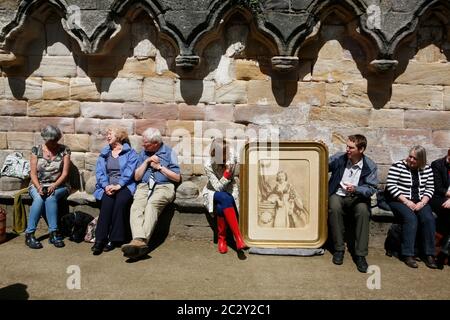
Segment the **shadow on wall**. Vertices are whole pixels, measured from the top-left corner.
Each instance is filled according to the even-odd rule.
[[[16,283],[2,288],[0,288],[0,300],[27,300],[29,299],[29,295],[27,291],[27,285],[20,283]]]
[[[364,78],[367,82],[366,92],[370,105],[377,109],[381,108],[391,99],[393,78],[392,71],[383,74],[374,72],[370,67],[370,62],[375,59],[378,51],[376,44],[369,38],[358,32],[358,26],[354,18],[354,14],[344,8],[331,7],[324,10],[321,14],[321,25],[319,31],[303,43],[299,49],[300,69],[305,69],[307,62],[311,64],[311,75],[313,81],[324,81],[330,83],[348,83],[352,84],[360,77]],[[342,94],[341,98],[345,104],[346,95]],[[327,103],[340,103],[341,101],[327,101]],[[357,104],[365,103],[362,98]],[[304,78],[299,74],[300,80]]]
[[[427,63],[446,62],[450,61],[450,18],[450,9],[438,5],[430,8],[420,19],[417,27],[413,33],[401,41],[397,47],[395,57],[399,62],[394,75],[394,79],[399,78],[406,70],[411,60],[415,59],[419,62]],[[427,83],[426,76],[422,79],[413,79],[420,83],[433,85],[439,83]],[[434,76],[432,72],[427,72],[427,75],[432,77]],[[422,51],[421,55],[417,58],[418,51]]]

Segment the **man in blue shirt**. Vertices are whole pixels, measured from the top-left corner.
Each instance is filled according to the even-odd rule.
[[[181,178],[177,158],[176,152],[162,142],[162,138],[159,130],[153,128],[149,128],[143,132],[143,149],[139,155],[138,162],[138,166],[134,174],[135,180],[139,183],[137,187],[130,213],[130,223],[133,240],[129,243],[122,246],[123,253],[127,257],[136,259],[143,256],[148,253],[148,248],[147,244],[151,236],[159,216],[164,209],[175,197],[175,184],[180,182]]]

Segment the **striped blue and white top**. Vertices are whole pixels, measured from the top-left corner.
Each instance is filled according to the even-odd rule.
[[[404,160],[401,160],[396,162],[390,167],[387,178],[387,182],[386,187],[390,194],[395,198],[400,197],[398,196],[403,195],[410,200],[412,200],[412,185],[413,183],[411,170],[407,166]],[[434,192],[434,181],[433,174],[432,170],[430,166],[426,165],[422,170],[418,170],[419,182],[419,196],[421,200],[424,196],[428,196],[431,200]]]

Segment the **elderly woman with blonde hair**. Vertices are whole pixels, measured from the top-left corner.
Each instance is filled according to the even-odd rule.
[[[414,258],[415,254],[415,243],[417,232],[420,232],[420,237],[423,250],[423,260],[427,267],[434,269],[438,268],[435,261],[435,220],[429,203],[434,193],[434,182],[433,173],[431,167],[427,165],[426,150],[421,146],[415,146],[410,149],[408,157],[404,160],[396,161],[391,167],[388,173],[386,186],[388,203],[395,216],[399,218],[402,224],[401,243],[401,251],[402,259],[408,267],[417,268],[418,266]]]
[[[98,255],[104,252],[110,251],[127,241],[130,236],[129,219],[129,212],[136,186],[134,179],[134,172],[136,168],[138,159],[135,150],[131,148],[126,130],[122,128],[108,128],[106,134],[107,145],[101,151],[96,164],[96,189],[94,193],[95,198],[101,203],[99,217],[95,234],[95,243],[91,249],[94,255]]]

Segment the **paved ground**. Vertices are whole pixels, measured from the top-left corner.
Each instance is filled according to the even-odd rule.
[[[307,257],[246,255],[246,259],[241,260],[233,250],[224,255],[217,254],[215,245],[211,240],[199,239],[190,240],[182,237],[170,236],[144,260],[132,263],[128,262],[117,249],[99,256],[92,256],[89,243],[78,244],[67,241],[66,248],[58,249],[44,241],[44,248],[40,250],[30,250],[24,244],[24,237],[20,236],[0,245],[0,299],[10,298],[47,299],[190,299],[275,299],[297,300],[312,299],[450,299],[450,267],[440,270],[430,270],[421,262],[418,269],[410,269],[396,259],[385,256],[382,249],[371,248],[368,263],[379,267],[381,288],[370,290],[366,285],[370,276],[373,281],[368,281],[376,286],[375,275],[359,273],[348,255],[341,267],[331,264],[331,254],[327,252],[321,256]],[[78,266],[81,274],[80,289],[68,289],[67,282]]]

